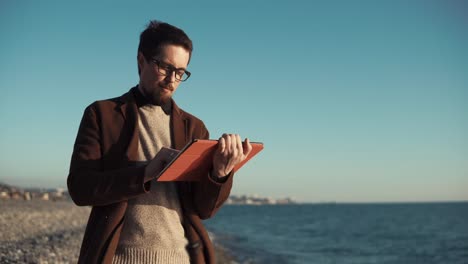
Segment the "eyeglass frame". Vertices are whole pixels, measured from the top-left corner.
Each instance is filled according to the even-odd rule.
[[[180,82],[183,82],[187,80],[191,75],[191,73],[185,69],[183,68],[177,68],[172,65],[161,61],[155,58],[152,58],[151,61],[157,66],[158,70],[159,73],[165,76],[172,75],[173,71],[175,74],[175,79]],[[177,74],[178,73],[176,72],[181,70],[185,72],[181,75],[184,76],[184,73],[187,77],[184,79],[180,79]],[[165,69],[166,72],[165,73],[161,72],[161,68]],[[160,64],[168,65],[165,67],[161,67]]]

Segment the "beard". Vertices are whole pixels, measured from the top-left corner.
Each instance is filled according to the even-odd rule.
[[[147,99],[149,100],[151,104],[156,105],[162,106],[166,105],[171,102],[172,96],[170,95],[166,95],[161,93],[159,89],[158,91],[155,91],[150,94]]]
[[[162,87],[167,87],[169,90],[174,91],[174,89],[171,84],[162,83],[157,85],[155,89],[147,89],[144,87],[142,87],[143,93],[150,104],[157,105],[158,105],[164,108],[171,105],[172,95],[173,94],[168,94],[164,92]]]

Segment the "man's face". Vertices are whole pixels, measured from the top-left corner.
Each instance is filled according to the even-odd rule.
[[[139,85],[145,95],[153,104],[162,105],[170,101],[180,82],[181,81],[176,80],[175,71],[165,75],[161,74],[157,65],[150,58],[147,62],[142,53],[138,53],[138,64],[140,68],[140,81]],[[180,46],[170,45],[166,45],[162,47],[158,56],[153,58],[157,60],[160,64],[173,69],[186,69],[188,64],[190,55],[189,52]]]

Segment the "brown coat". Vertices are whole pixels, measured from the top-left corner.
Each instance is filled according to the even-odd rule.
[[[137,167],[136,162],[138,139],[138,110],[133,90],[131,90],[120,97],[102,101],[97,101],[86,108],[79,129],[72,156],[69,175],[67,181],[69,192],[74,202],[80,206],[93,206],[87,225],[80,253],[79,263],[111,263],[118,243],[123,224],[128,199],[149,192],[150,188],[150,182],[144,182],[144,166]],[[189,242],[188,248],[192,263],[215,263],[213,247],[201,220],[213,216],[228,197],[232,186],[233,175],[230,175],[225,183],[214,182],[208,175],[203,175],[202,180],[196,183],[182,182],[178,183],[179,194],[184,214],[184,229]],[[190,141],[195,138],[208,139],[209,134],[202,121],[182,110],[173,101],[173,108],[171,116],[171,137],[174,149],[181,149]]]

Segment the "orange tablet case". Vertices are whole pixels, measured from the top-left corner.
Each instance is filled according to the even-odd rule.
[[[207,175],[210,169],[211,169],[214,152],[216,150],[218,141],[216,140],[207,140],[195,139],[181,150],[171,163],[168,164],[157,179],[157,181],[199,181],[198,177],[201,175]],[[246,159],[234,168],[234,172],[239,169],[254,156],[263,149],[263,144],[258,142],[251,142],[252,150]]]

